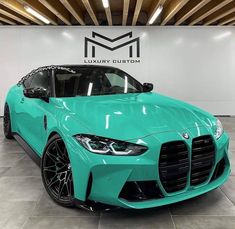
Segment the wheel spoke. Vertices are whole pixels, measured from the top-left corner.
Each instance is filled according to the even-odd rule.
[[[55,198],[56,199],[62,201],[71,201],[73,197],[73,184],[71,167],[70,162],[66,148],[63,143],[62,140],[56,140],[50,144],[48,147],[43,160],[45,166],[43,168],[43,174],[46,182],[45,182],[49,191]]]
[[[47,154],[50,158],[55,164],[59,162],[62,164],[65,164],[65,161],[60,159],[62,158],[58,156],[53,154],[48,151],[47,150]]]
[[[71,199],[72,193],[72,178],[71,180],[72,174],[70,173],[68,177],[67,185],[68,195]]]
[[[56,173],[57,171],[57,169],[55,165],[50,165],[52,166],[45,166],[43,169],[43,170],[48,172],[52,172]]]
[[[64,172],[64,169],[67,168],[67,165],[63,165],[62,167],[58,167],[57,173],[60,174],[58,173]]]
[[[64,158],[63,157],[63,152],[58,144],[58,142],[55,142],[55,146],[57,154],[57,157],[61,160],[59,161],[63,161],[65,163],[66,162]]]
[[[57,178],[58,174],[56,174],[50,181],[48,185],[48,187],[50,187],[55,184],[55,183],[59,181],[58,176]]]
[[[64,178],[61,182],[60,180],[60,182],[58,190],[58,199],[62,198],[61,197],[61,195],[63,191],[65,184]]]
[[[46,153],[51,160],[56,164],[58,161],[57,157],[49,152],[48,150]]]

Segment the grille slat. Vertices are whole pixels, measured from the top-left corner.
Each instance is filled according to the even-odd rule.
[[[210,138],[206,139],[204,139],[204,136],[200,136],[202,137],[198,137],[196,142],[194,142],[195,147],[196,145],[207,144],[213,143],[213,142],[212,138],[208,139]],[[211,137],[209,135],[205,137]],[[198,139],[201,138],[203,139]]]
[[[208,135],[209,136],[201,136],[197,138],[194,138],[192,144],[192,150],[191,171],[191,185],[194,186],[204,183],[209,177],[211,171],[214,164],[215,158],[215,146],[214,146],[212,137]]]
[[[206,174],[208,174],[210,172],[210,169],[207,170],[195,172],[190,176],[193,178]]]
[[[197,178],[191,179],[191,184],[193,185],[197,185],[204,182],[208,179],[208,175],[206,174],[207,175],[203,176]]]
[[[214,146],[212,145],[209,145],[205,146],[197,147],[193,148],[194,153],[203,151],[204,150],[208,152],[208,150],[211,150],[209,149],[213,150],[214,148]]]
[[[213,152],[206,153],[202,155],[203,154],[194,154],[194,158],[197,159],[199,159],[207,157],[214,156],[214,152],[212,151]]]
[[[173,142],[165,143],[162,146],[160,155],[159,160],[159,173],[161,182],[167,193],[179,191],[185,188],[186,186],[187,180],[187,176],[189,169],[189,163],[188,152],[186,144],[182,141],[177,141]]]
[[[165,154],[161,155],[160,157],[163,159],[173,158],[178,157],[184,156],[188,154],[188,151],[183,151],[176,153],[175,151],[174,154],[171,155],[167,154],[169,155]]]
[[[170,166],[173,166],[178,164],[182,164],[183,166],[184,163],[188,163],[188,159],[183,158],[185,159],[172,160],[174,159],[167,160],[169,161],[166,160],[161,163],[161,166],[169,167],[170,169]],[[176,163],[177,161],[177,164]]]
[[[187,176],[180,178],[172,180],[172,179],[168,181],[168,180],[163,181],[163,184],[178,184],[183,183],[187,180]]]
[[[167,188],[164,189],[169,193],[174,192],[181,190],[185,188],[185,183],[180,184],[174,185],[169,186],[168,184]]]
[[[189,153],[186,145],[184,141],[175,141],[162,144],[159,160],[159,171],[160,179],[165,191],[169,193],[179,191],[185,188],[187,183],[187,177],[190,169],[189,160]],[[208,180],[211,171],[215,162],[215,148],[212,137],[209,135],[201,136],[193,139],[192,143],[191,160],[191,167],[190,182],[191,186],[195,186],[203,183]]]

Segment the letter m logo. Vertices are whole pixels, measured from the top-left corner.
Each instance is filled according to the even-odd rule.
[[[127,46],[125,47],[129,48],[129,57],[133,57],[133,47],[136,47],[136,57],[140,57],[140,39],[139,37],[135,38],[132,38],[132,32],[127,33],[113,39],[97,33],[96,32],[92,32],[92,39],[85,37],[84,56],[87,57],[88,57],[88,52],[90,49],[91,47],[91,54],[93,58],[95,57],[96,53],[95,47],[98,46],[111,51],[114,51],[121,48]],[[115,46],[114,43],[128,36],[129,40],[125,41],[122,43]],[[102,40],[111,45],[104,44],[94,38],[99,37],[102,42]]]

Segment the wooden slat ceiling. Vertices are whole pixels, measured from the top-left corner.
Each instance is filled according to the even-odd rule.
[[[163,7],[161,14],[151,26],[157,25],[162,26],[174,25],[177,26],[188,25],[192,26],[197,25],[202,25],[206,26],[215,25],[235,25],[235,0],[109,0],[109,7],[105,8],[103,6],[102,0],[0,0],[0,25],[23,25],[28,26],[33,25],[52,25],[56,26],[65,25],[79,25],[83,26],[88,25],[105,26],[120,25],[124,26],[131,25],[135,26],[142,25],[149,25],[149,21],[159,6]],[[49,24],[47,24],[26,11],[26,7],[29,7],[41,15],[49,21]]]

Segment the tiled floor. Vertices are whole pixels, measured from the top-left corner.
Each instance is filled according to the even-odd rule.
[[[55,229],[100,228],[132,228],[179,229],[235,229],[235,156],[232,159],[232,175],[229,180],[223,187],[196,198],[168,206],[164,207],[141,211],[119,210],[115,212],[103,213],[91,213],[78,209],[69,209],[58,206],[52,201],[45,192],[41,181],[40,170],[28,157],[15,141],[11,141],[4,139],[2,131],[2,121],[0,118],[0,216],[0,229],[37,229],[46,228]],[[225,128],[229,133],[231,137],[230,150],[235,155],[235,118],[221,118]]]

